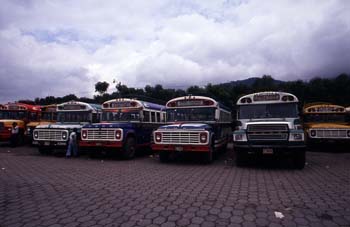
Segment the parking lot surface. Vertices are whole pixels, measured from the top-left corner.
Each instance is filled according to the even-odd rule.
[[[70,159],[60,157],[39,155],[34,147],[9,148],[3,145],[0,149],[0,226],[140,226],[160,226],[164,227],[179,226],[199,226],[203,227],[216,226],[350,226],[350,153],[337,153],[311,152],[307,153],[307,164],[304,170],[296,170],[282,166],[256,165],[239,168],[223,156],[210,165],[205,165],[192,162],[178,162],[163,164],[154,156],[143,156],[131,161],[91,159],[86,156]]]

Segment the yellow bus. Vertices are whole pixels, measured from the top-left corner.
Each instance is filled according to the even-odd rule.
[[[312,103],[307,105],[303,109],[303,115],[305,132],[307,136],[308,142],[309,145],[313,145],[316,143],[325,143],[345,141],[350,141],[350,125],[347,119],[347,115],[345,107],[328,103]]]

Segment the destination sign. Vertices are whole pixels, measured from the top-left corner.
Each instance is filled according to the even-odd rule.
[[[203,106],[204,104],[203,100],[180,100],[182,101],[177,101],[177,106],[179,107],[194,106]]]
[[[21,108],[19,106],[15,105],[9,105],[8,108],[10,110],[18,110]]]
[[[46,107],[48,108],[44,108],[43,111],[48,112],[55,112],[56,110],[56,108],[54,107]]]
[[[253,96],[253,100],[256,101],[275,101],[280,100],[280,95],[277,93],[267,93],[265,94],[257,94]]]
[[[110,103],[110,108],[121,108],[134,107],[136,106],[136,102],[128,102],[124,101],[126,102],[114,102]]]
[[[64,110],[82,110],[87,108],[83,105],[71,104],[67,104],[63,106],[59,106],[59,109]]]
[[[325,106],[321,106],[319,107],[314,107],[309,109],[308,112],[315,112],[319,113],[326,112],[345,112],[345,109],[341,107]]]

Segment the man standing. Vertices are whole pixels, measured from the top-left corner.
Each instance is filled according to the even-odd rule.
[[[68,158],[71,157],[72,153],[74,154],[72,155],[76,157],[78,155],[77,148],[77,130],[75,127],[71,133],[70,133],[69,137],[68,148],[66,153],[66,157]]]
[[[19,133],[19,128],[16,122],[13,122],[11,130],[11,134],[10,141],[12,147],[16,147],[18,139]]]

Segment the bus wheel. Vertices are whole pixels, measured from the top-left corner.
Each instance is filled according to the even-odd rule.
[[[46,148],[40,147],[39,146],[38,150],[40,154],[45,155],[49,154],[50,152],[50,150]]]
[[[205,164],[209,164],[213,162],[214,149],[213,146],[210,146],[210,147],[209,151],[203,154],[204,156],[203,158],[205,159],[203,160]]]
[[[236,150],[235,152],[235,156],[236,166],[242,167],[243,166],[246,164],[247,158],[245,153],[241,151]]]
[[[294,166],[296,169],[300,169],[300,170],[304,168],[305,166],[306,157],[305,150],[301,150],[303,151],[298,151],[294,154],[293,158]]]
[[[132,137],[128,137],[125,144],[123,148],[122,155],[124,159],[130,159],[134,158],[136,151],[136,142],[134,138]]]
[[[159,156],[160,162],[165,163],[169,162],[170,160],[170,156],[169,152],[164,151],[160,151],[159,154]]]

